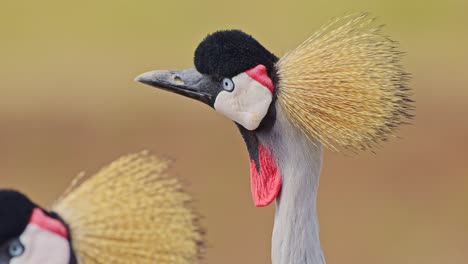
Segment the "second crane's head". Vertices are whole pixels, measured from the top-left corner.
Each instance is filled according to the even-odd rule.
[[[0,190],[0,264],[35,264],[39,263],[58,264],[72,264],[77,262],[71,246],[70,238],[68,228],[64,222],[57,214],[43,210],[32,202],[24,195],[15,191],[7,190]]]
[[[196,69],[191,69],[167,71],[153,71],[145,73],[137,77],[137,81],[195,99],[207,104],[236,123],[245,139],[251,159],[251,184],[254,201],[257,206],[265,206],[272,202],[278,194],[281,186],[281,179],[274,159],[270,151],[259,143],[255,135],[257,131],[266,130],[274,123],[275,119],[276,75],[275,64],[279,59],[270,52],[251,36],[239,30],[219,31],[209,35],[200,43],[195,52],[194,61]],[[278,173],[270,173],[274,170]]]

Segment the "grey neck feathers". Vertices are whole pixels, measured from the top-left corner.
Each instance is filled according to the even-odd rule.
[[[272,241],[272,264],[324,264],[325,262],[319,240],[319,230],[316,206],[316,199],[322,160],[322,148],[320,142],[311,142],[296,128],[290,122],[286,117],[280,106],[276,104],[276,122],[270,131],[258,134],[259,141],[270,149],[275,157],[282,176],[282,190],[276,201],[277,203]]]

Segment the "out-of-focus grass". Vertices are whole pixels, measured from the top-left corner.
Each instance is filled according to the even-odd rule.
[[[468,200],[467,134],[468,62],[467,1],[322,1],[173,1],[37,1],[5,0],[0,9],[0,187],[12,187],[21,189],[43,204],[49,204],[81,169],[91,171],[122,154],[147,148],[177,159],[174,173],[183,177],[196,197],[208,231],[208,263],[268,263],[270,238],[274,207],[255,209],[250,199],[247,152],[233,124],[203,105],[132,82],[138,73],[152,69],[192,67],[193,49],[208,32],[224,28],[240,28],[254,35],[278,56],[294,47],[332,17],[354,12],[369,11],[387,25],[386,32],[401,43],[402,49],[408,53],[404,63],[414,76],[412,83],[417,103],[416,119],[399,134],[404,139],[392,141],[374,155],[364,154],[357,157],[346,157],[326,152],[319,201],[322,243],[329,263],[412,263],[416,264],[465,263],[468,256],[468,212],[465,205]]]

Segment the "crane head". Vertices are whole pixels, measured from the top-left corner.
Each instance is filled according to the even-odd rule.
[[[412,103],[410,90],[407,86],[409,75],[400,64],[402,53],[398,49],[397,44],[381,32],[381,26],[373,25],[374,19],[368,19],[366,13],[337,19],[323,27],[303,43],[279,59],[249,35],[237,30],[219,31],[207,36],[195,50],[195,69],[168,71],[151,71],[136,77],[137,81],[195,99],[207,104],[232,120],[237,124],[247,144],[251,160],[251,183],[255,204],[259,206],[267,205],[278,195],[281,185],[281,180],[273,153],[259,142],[256,134],[269,129],[277,122],[276,115],[278,107],[285,113],[289,122],[309,139],[318,141],[330,149],[337,151],[344,149],[353,151],[371,149],[390,138],[405,119],[411,118]]]
[[[72,249],[68,229],[65,223],[57,214],[45,211],[19,192],[10,190],[0,190],[0,264],[13,264],[17,263],[28,264],[40,263],[61,264],[69,264],[76,263],[75,255]]]
[[[204,249],[203,230],[199,227],[198,215],[191,207],[191,196],[183,190],[181,182],[176,178],[170,177],[167,173],[169,162],[143,151],[125,156],[115,161],[95,174],[89,176],[81,174],[75,178],[70,186],[55,203],[50,211],[41,208],[24,195],[16,191],[0,189],[0,264],[68,264],[137,263],[141,264],[160,263],[177,263],[186,264],[201,261]]]
[[[251,36],[239,30],[224,30],[208,35],[199,45],[196,49],[194,59],[196,69],[191,69],[167,71],[153,71],[145,73],[137,77],[137,81],[180,94],[204,102],[248,130],[254,130],[258,128],[265,117],[273,100],[275,91],[274,87],[275,63],[278,59]]]

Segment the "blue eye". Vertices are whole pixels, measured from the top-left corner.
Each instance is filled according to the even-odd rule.
[[[12,258],[21,256],[24,252],[25,251],[24,247],[18,239],[16,239],[11,242],[9,246],[8,251],[9,254]]]
[[[222,81],[223,86],[224,90],[228,91],[230,91],[228,92],[233,91],[234,87],[234,84],[232,80],[228,78],[224,78]]]

